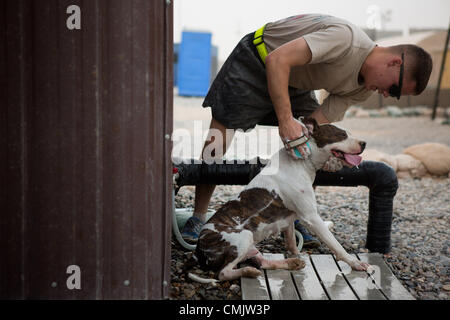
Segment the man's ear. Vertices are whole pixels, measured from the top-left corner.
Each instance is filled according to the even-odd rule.
[[[319,126],[317,122],[314,118],[310,117],[307,117],[303,119],[303,122],[308,129],[309,132],[311,133],[315,132],[318,128]]]
[[[403,61],[402,61],[401,57],[400,57],[395,56],[391,58],[388,63],[388,66],[399,66],[401,65]]]

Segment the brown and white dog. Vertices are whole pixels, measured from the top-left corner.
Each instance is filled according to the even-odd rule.
[[[260,270],[251,266],[237,268],[238,263],[250,259],[258,266],[264,269],[301,269],[306,264],[298,258],[290,258],[277,261],[264,259],[261,253],[256,249],[255,245],[269,236],[284,232],[286,248],[291,254],[298,255],[299,251],[295,243],[294,223],[296,219],[313,232],[329,247],[338,260],[343,260],[356,270],[365,270],[370,266],[348,254],[335,238],[319,215],[313,187],[316,171],[333,162],[351,167],[356,166],[362,161],[360,155],[365,147],[365,143],[348,135],[346,131],[330,124],[318,125],[314,119],[308,118],[302,121],[308,128],[311,136],[309,142],[312,154],[305,160],[294,160],[283,148],[275,154],[264,168],[239,195],[238,199],[227,202],[207,221],[200,233],[194,257],[195,262],[199,263],[202,269],[216,271],[216,277],[220,280],[229,280],[241,277],[256,277],[262,274]],[[213,279],[203,279],[189,273],[191,279],[205,283],[218,281]]]

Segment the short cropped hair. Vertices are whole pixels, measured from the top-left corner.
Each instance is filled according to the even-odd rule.
[[[403,52],[405,56],[405,73],[409,79],[415,80],[416,84],[415,91],[415,95],[419,95],[424,91],[427,86],[430,76],[432,69],[432,59],[429,53],[422,48],[418,46],[410,44],[403,44],[389,47],[390,51],[399,55]]]

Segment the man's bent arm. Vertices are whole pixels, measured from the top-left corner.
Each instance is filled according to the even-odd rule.
[[[269,94],[270,94],[280,126],[287,125],[293,118],[289,94],[288,90],[290,71],[292,67],[304,65],[310,62],[312,55],[308,45],[303,38],[298,38],[281,46],[269,54],[266,58],[266,68]]]

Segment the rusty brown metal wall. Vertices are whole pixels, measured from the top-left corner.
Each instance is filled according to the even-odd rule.
[[[167,297],[170,272],[171,188],[171,142],[164,137],[172,132],[172,4],[165,0],[6,0],[0,2],[0,224],[0,299],[159,299]],[[67,7],[74,4],[81,8],[81,30],[70,30],[66,27]],[[69,290],[66,285],[68,265],[78,265],[81,270],[81,289]]]

